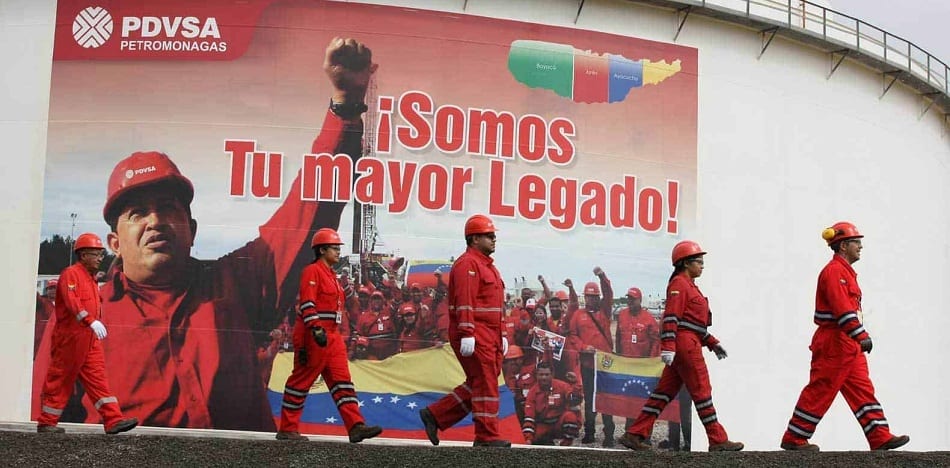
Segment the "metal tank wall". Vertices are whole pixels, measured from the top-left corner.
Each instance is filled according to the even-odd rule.
[[[947,201],[950,178],[950,140],[943,115],[934,107],[921,117],[925,102],[899,83],[884,96],[881,74],[846,60],[829,80],[830,58],[820,51],[777,37],[759,59],[762,40],[758,31],[693,15],[688,19],[675,43],[699,49],[698,232],[686,233],[709,251],[700,287],[710,298],[715,320],[712,330],[730,353],[724,362],[707,355],[718,414],[733,440],[745,441],[747,450],[776,450],[801,388],[807,383],[816,274],[832,254],[819,236],[823,228],[838,220],[852,220],[866,236],[862,260],[855,265],[864,294],[865,323],[876,343],[868,361],[879,398],[895,434],[911,434],[910,451],[950,449],[950,402],[942,392],[950,379],[941,361],[950,321],[943,309],[950,300],[945,284],[950,280]],[[0,384],[0,420],[23,421],[29,418],[33,296],[41,206],[55,1],[0,0],[0,54],[9,71],[3,75],[7,91],[0,99],[0,139],[8,144],[2,227],[6,265],[1,283],[7,312],[0,314],[0,349],[5,377]],[[576,22],[577,0],[468,0],[370,1],[366,2],[463,13],[487,16],[601,31],[672,43],[676,27],[675,12],[622,1],[588,0]],[[866,450],[863,434],[843,400],[838,397],[812,439],[825,450]],[[694,415],[693,450],[705,450],[706,440]]]
[[[46,159],[47,123],[55,9],[55,0],[0,0],[0,62],[4,63],[0,78],[0,141],[4,142],[3,170],[5,181],[0,186],[0,195],[4,202],[0,204],[0,236],[3,240],[3,267],[0,271],[0,294],[4,296],[3,310],[0,314],[0,373],[0,421],[27,421],[30,415],[30,394],[32,383],[32,351],[38,245],[42,209],[43,177]]]

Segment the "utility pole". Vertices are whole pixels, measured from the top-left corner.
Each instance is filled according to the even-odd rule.
[[[67,261],[66,265],[67,267],[72,264],[73,259],[72,257],[73,253],[73,249],[75,242],[75,234],[76,220],[79,214],[75,213],[70,213],[71,223],[71,229],[70,240],[68,248],[67,257]]]

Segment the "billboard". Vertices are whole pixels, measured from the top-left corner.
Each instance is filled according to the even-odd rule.
[[[347,242],[343,250],[379,267],[375,275],[364,265],[348,265],[340,280],[354,289],[387,290],[386,305],[397,322],[392,294],[419,282],[436,328],[439,281],[431,279],[465,249],[461,225],[477,212],[491,216],[499,230],[495,261],[508,287],[540,288],[534,279],[543,275],[551,289],[564,289],[563,280],[596,281],[591,269],[602,267],[618,296],[634,285],[660,305],[670,271],[669,249],[696,229],[697,51],[693,48],[595,32],[456,14],[327,1],[274,0],[136,3],[113,1],[59,0],[50,101],[42,239],[88,231],[100,234],[116,257],[101,280],[107,375],[124,412],[154,426],[273,430],[281,408],[274,405],[272,374],[293,323],[300,270],[313,259],[309,239],[319,227],[336,227]],[[167,176],[191,187],[191,198],[155,192],[140,202],[170,211],[185,209],[184,218],[123,226],[113,210],[133,196],[139,182]],[[332,68],[339,38],[351,38],[372,51],[373,73],[346,77]],[[362,120],[341,118],[327,107],[344,85],[361,80]],[[36,357],[34,388],[43,381],[51,327],[46,327]],[[350,337],[362,335],[358,316],[366,304],[354,303]],[[426,337],[426,348],[444,344],[444,332]],[[423,396],[446,387],[441,382],[416,389]],[[92,407],[76,418],[98,420]]]

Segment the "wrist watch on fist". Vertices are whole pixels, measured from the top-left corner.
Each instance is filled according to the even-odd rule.
[[[341,118],[348,120],[360,117],[360,115],[368,110],[368,106],[362,102],[349,102],[351,103],[343,102],[342,103],[334,102],[331,98],[329,107],[332,112]]]

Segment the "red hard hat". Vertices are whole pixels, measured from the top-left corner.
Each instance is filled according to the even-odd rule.
[[[106,203],[103,209],[103,215],[106,221],[116,218],[118,214],[113,211],[121,207],[116,204],[119,199],[133,189],[160,183],[169,183],[175,187],[176,193],[181,196],[181,201],[186,205],[190,205],[194,195],[194,189],[190,180],[182,175],[177,167],[166,154],[151,151],[149,152],[136,152],[119,162],[114,168],[108,182]]]
[[[358,294],[370,295],[371,293],[370,289],[369,288],[365,286],[361,286],[358,290]]]
[[[334,229],[328,228],[322,228],[315,233],[312,239],[311,246],[315,247],[319,245],[342,245],[343,243],[338,233]]]
[[[569,299],[568,293],[562,290],[560,290],[555,293],[553,298],[551,299],[556,299],[562,301],[568,301]]]
[[[507,352],[504,357],[504,359],[513,359],[520,358],[524,356],[523,350],[519,346],[515,345],[509,345]]]
[[[855,225],[849,222],[839,222],[822,231],[822,238],[827,241],[828,246],[829,245],[842,240],[858,238],[863,238],[864,236],[860,234]]]
[[[537,303],[535,299],[533,298],[529,298],[525,303],[525,308],[528,309],[533,309],[537,308]]]
[[[399,314],[401,315],[416,314],[417,312],[414,306],[410,303],[402,306],[399,310]]]
[[[642,299],[642,293],[640,289],[635,287],[630,287],[627,292],[627,296],[635,297],[641,299]]]
[[[48,289],[49,288],[53,288],[57,287],[58,283],[58,280],[56,279],[52,279],[48,280],[45,287]]]
[[[600,290],[599,285],[595,282],[587,282],[584,287],[584,291],[583,293],[585,296],[590,295],[600,295]]]
[[[680,261],[688,257],[706,254],[708,252],[703,251],[699,244],[695,242],[687,240],[683,240],[675,245],[672,251],[672,263],[674,266]]]
[[[101,249],[105,249],[101,240],[96,234],[90,233],[84,233],[79,235],[75,242],[73,247],[74,251],[86,248]]]
[[[491,219],[484,215],[478,214],[472,216],[465,222],[464,235],[467,236],[478,234],[493,233],[497,231]]]
[[[410,291],[415,290],[422,291],[422,287],[420,283],[416,282],[413,282],[410,287]]]
[[[365,336],[361,336],[356,339],[356,346],[368,347],[369,343],[369,339]]]
[[[384,301],[385,297],[384,295],[381,291],[377,290],[373,291],[371,295],[371,299],[373,299],[377,298]]]

